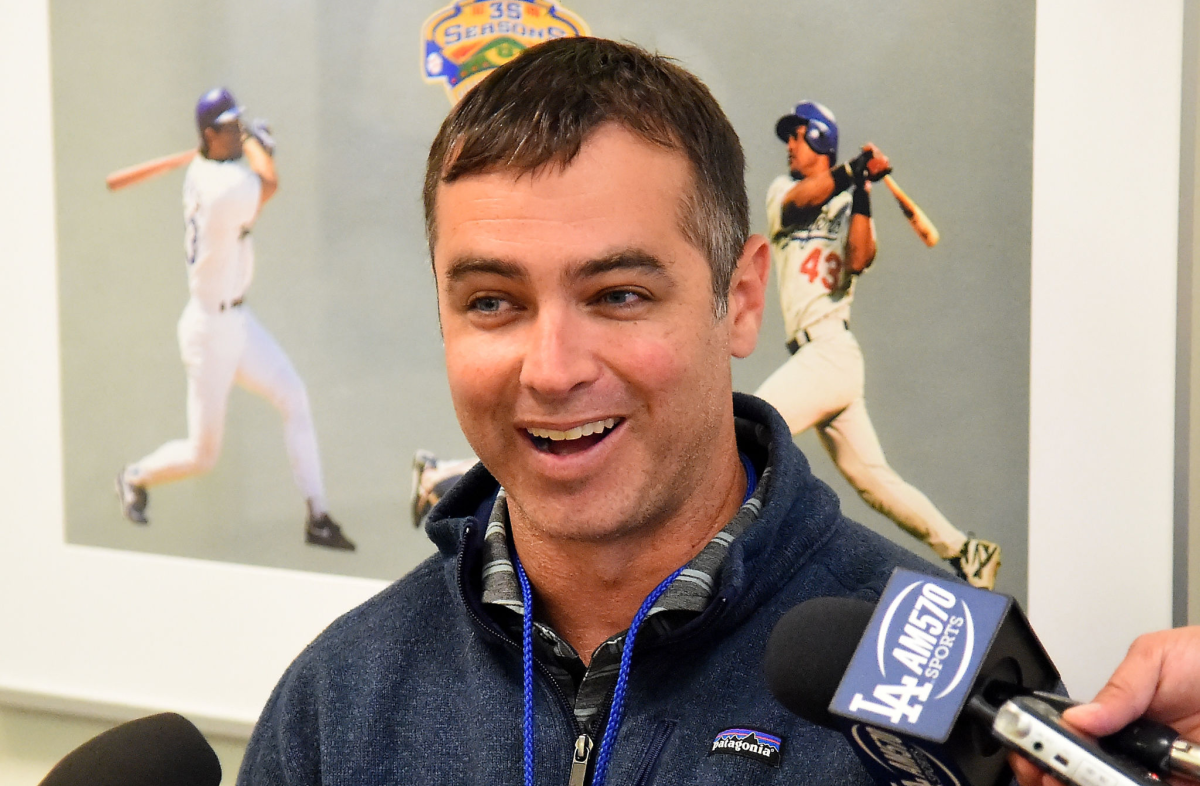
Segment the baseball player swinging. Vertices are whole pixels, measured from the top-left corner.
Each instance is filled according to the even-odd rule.
[[[228,90],[219,87],[202,95],[195,108],[200,141],[199,153],[187,169],[183,192],[187,269],[190,298],[178,323],[178,336],[187,378],[187,438],[168,442],[118,473],[117,490],[124,515],[133,523],[146,524],[147,488],[203,473],[215,466],[221,447],[228,396],[235,383],[268,400],[283,415],[286,445],[294,478],[307,503],[306,543],[349,551],[355,548],[327,512],[316,437],[305,386],[286,354],[243,303],[253,272],[251,228],[261,208],[277,190],[272,139],[263,122],[242,126],[242,110]]]
[[[804,101],[777,122],[776,135],[786,144],[790,173],[776,178],[769,188],[766,203],[769,234],[792,357],[763,383],[756,393],[779,410],[795,435],[813,426],[840,471],[870,506],[887,516],[906,531],[925,542],[963,578],[975,586],[993,589],[1001,560],[999,545],[966,535],[954,527],[920,491],[903,481],[887,463],[866,409],[864,397],[864,365],[861,351],[848,325],[856,278],[873,262],[877,250],[870,209],[869,184],[890,173],[889,161],[876,146],[867,143],[857,157],[836,167],[838,130],[833,113],[819,103]]]

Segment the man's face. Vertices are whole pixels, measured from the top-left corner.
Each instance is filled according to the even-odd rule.
[[[831,165],[827,156],[815,152],[809,145],[804,135],[806,127],[801,125],[792,134],[789,138],[787,144],[788,162],[790,170],[809,176],[823,169],[829,169]]]
[[[532,174],[494,173],[470,176],[439,186],[436,204],[436,240],[433,254],[450,387],[460,424],[474,450],[507,491],[518,516],[546,537],[597,541],[666,523],[727,453],[732,426],[730,356],[752,351],[761,314],[761,299],[748,309],[742,296],[730,298],[730,314],[715,320],[709,264],[702,253],[687,241],[679,228],[683,194],[694,186],[685,156],[649,144],[616,124],[598,128],[566,170],[551,166]]]
[[[243,154],[242,135],[242,126],[239,120],[236,119],[203,129],[208,150],[206,155],[209,159],[221,161],[239,158]]]

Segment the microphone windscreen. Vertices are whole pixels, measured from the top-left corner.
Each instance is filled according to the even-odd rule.
[[[164,713],[127,722],[105,732],[78,747],[58,763],[38,786],[164,786],[220,786],[221,768],[216,754],[198,729],[184,717],[173,713]]]
[[[789,711],[813,723],[835,729],[838,725],[828,709],[874,611],[876,604],[861,599],[838,597],[820,597],[803,602],[786,613],[775,626],[766,647],[765,668],[768,687],[777,700]]]

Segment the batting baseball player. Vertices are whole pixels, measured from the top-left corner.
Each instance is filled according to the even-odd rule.
[[[286,354],[243,302],[254,272],[251,228],[261,208],[277,190],[272,138],[262,122],[242,126],[242,110],[228,90],[218,87],[202,95],[195,108],[201,148],[186,173],[183,192],[187,270],[190,299],[178,323],[178,337],[187,378],[187,438],[171,441],[118,473],[117,490],[124,515],[135,523],[146,524],[147,488],[203,473],[213,468],[221,448],[228,396],[235,383],[268,400],[283,416],[286,446],[294,478],[307,503],[306,543],[350,551],[356,547],[328,515],[316,437],[305,386]]]
[[[998,544],[967,536],[953,526],[920,491],[903,481],[888,464],[868,415],[864,398],[864,365],[861,350],[848,326],[856,278],[873,262],[876,252],[875,232],[870,210],[869,185],[890,172],[888,160],[876,146],[867,144],[856,158],[835,168],[839,131],[833,113],[819,103],[804,101],[777,122],[776,135],[786,144],[790,173],[776,178],[769,188],[766,203],[769,234],[792,357],[763,383],[756,393],[781,412],[795,435],[813,426],[840,471],[870,506],[887,516],[906,531],[925,542],[962,577],[975,586],[993,589],[1002,554]]]

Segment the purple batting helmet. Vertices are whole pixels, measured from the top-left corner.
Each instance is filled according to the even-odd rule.
[[[242,114],[243,107],[238,105],[232,94],[226,88],[213,88],[201,96],[197,102],[195,111],[198,130],[202,132],[206,128],[212,127],[235,120]]]
[[[838,142],[838,127],[833,113],[819,102],[803,101],[796,106],[793,112],[780,118],[776,125],[776,135],[785,143],[798,128],[805,127],[804,137],[812,150],[819,154],[827,155],[831,163],[836,161]]]

